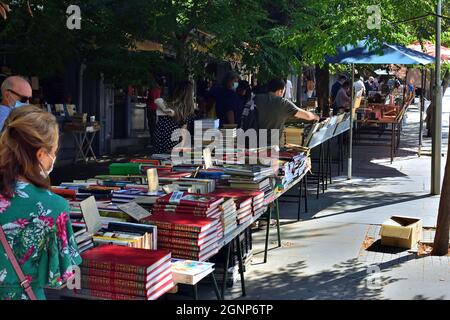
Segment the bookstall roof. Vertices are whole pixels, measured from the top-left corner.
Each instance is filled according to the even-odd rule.
[[[350,45],[344,46],[337,49],[337,55],[326,58],[326,63],[329,64],[402,64],[407,65],[420,64],[425,65],[430,63],[434,63],[435,59],[431,56],[421,52],[396,44],[390,44],[384,43],[379,51],[377,50],[371,50],[366,40],[361,40],[356,46]]]

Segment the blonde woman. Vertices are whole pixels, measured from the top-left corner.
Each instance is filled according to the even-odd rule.
[[[59,286],[72,275],[71,271],[72,267],[81,263],[80,257],[69,218],[69,206],[67,201],[49,191],[49,175],[55,163],[59,137],[58,125],[53,115],[36,107],[26,106],[12,111],[6,122],[0,140],[0,224],[15,257],[26,279],[26,283],[21,283],[15,269],[5,255],[5,246],[0,243],[0,300],[12,300],[29,299],[31,295],[23,289],[29,285],[37,299],[45,299],[44,286]]]
[[[161,108],[165,114],[159,114],[155,132],[155,153],[171,153],[172,149],[188,137],[177,135],[176,132],[179,129],[192,129],[195,113],[195,105],[193,95],[193,84],[189,81],[185,81],[178,84],[175,89],[173,95],[169,101],[164,103],[165,105]],[[175,138],[173,141],[171,136],[175,133]],[[162,102],[158,100],[158,104],[162,104]]]

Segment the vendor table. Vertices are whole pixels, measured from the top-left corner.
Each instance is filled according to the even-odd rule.
[[[93,142],[97,132],[101,129],[100,127],[90,126],[87,125],[83,128],[76,128],[78,129],[68,127],[64,128],[64,132],[70,132],[73,136],[78,150],[75,156],[74,161],[75,162],[82,160],[87,163],[91,155],[95,162],[97,159],[92,147]]]

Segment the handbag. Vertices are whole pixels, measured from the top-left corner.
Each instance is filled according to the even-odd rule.
[[[0,224],[0,240],[2,244],[8,258],[19,279],[21,287],[22,287],[28,296],[30,300],[37,300],[37,299],[33,291],[29,281],[25,276],[13,252],[11,247],[8,242],[2,226]]]

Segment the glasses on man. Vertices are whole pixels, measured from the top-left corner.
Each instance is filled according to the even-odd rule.
[[[22,103],[27,103],[33,98],[31,97],[22,95],[14,91],[15,90],[8,89],[8,91],[12,93],[18,97],[20,98],[18,100]]]

